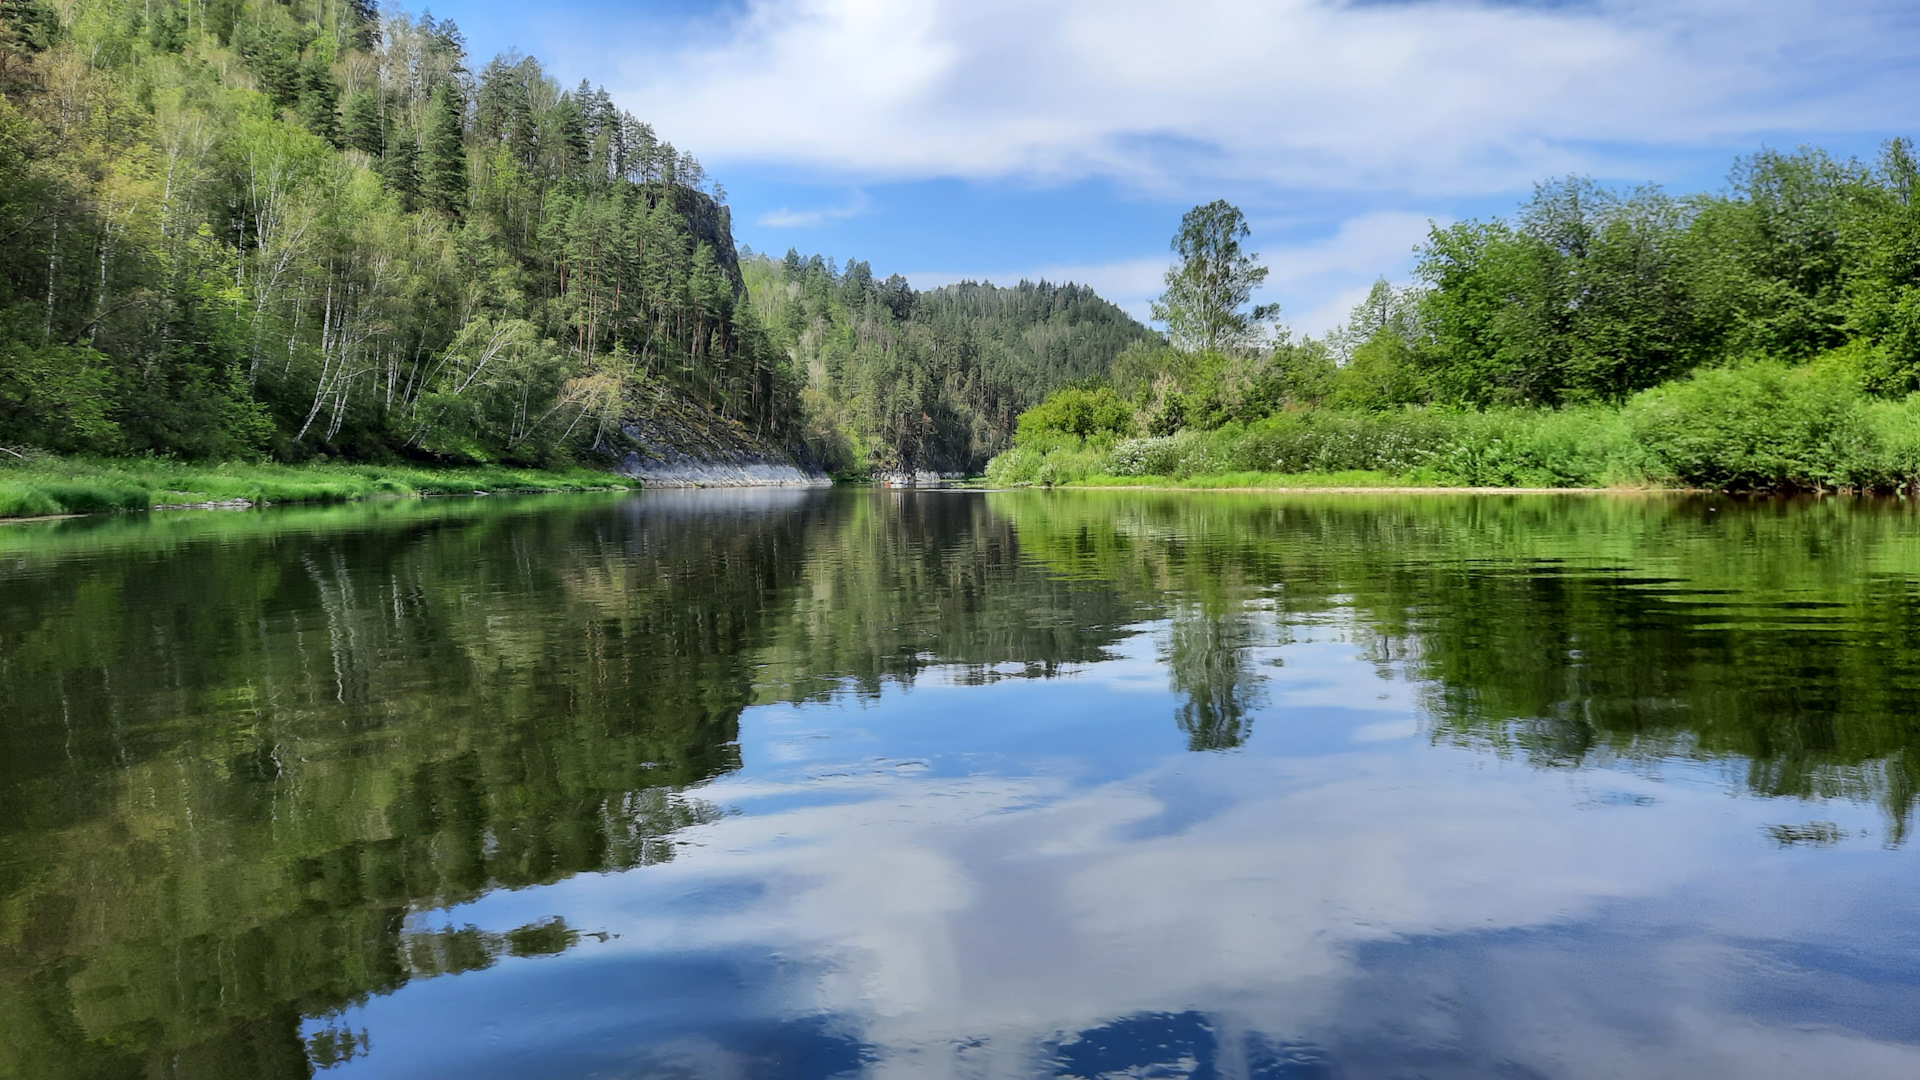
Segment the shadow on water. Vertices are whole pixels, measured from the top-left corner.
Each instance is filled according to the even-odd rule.
[[[1882,805],[1893,844],[1905,839],[1919,765],[1920,533],[1909,503],[1736,504],[1704,499],[1277,497],[744,491],[519,500],[52,523],[0,534],[0,1027],[8,1075],[298,1077],[366,1051],[350,1028],[302,1039],[300,1024],[418,980],[571,949],[582,929],[548,917],[508,931],[429,925],[418,916],[490,893],[673,860],[679,831],[726,814],[700,788],[741,766],[739,720],[748,705],[877,697],[938,667],[960,685],[1055,675],[1101,660],[1148,625],[1188,749],[1230,752],[1257,737],[1271,655],[1300,625],[1338,625],[1379,668],[1416,681],[1430,738],[1555,769],[1685,759],[1721,763],[1756,795],[1837,795]],[[1231,1058],[1231,1075],[1333,1076],[1323,1052],[1173,1012],[1122,1019],[1051,1047],[1062,1076]],[[855,1052],[823,1033],[823,1059],[858,1064]]]

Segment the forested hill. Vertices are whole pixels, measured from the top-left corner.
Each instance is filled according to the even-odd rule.
[[[723,190],[694,161],[587,83],[564,90],[532,59],[512,53],[475,65],[454,23],[376,9],[370,0],[0,0],[0,445],[13,450],[231,458],[496,461],[605,460],[662,410],[705,432],[853,470],[976,466],[1005,442],[1017,412],[1061,379],[1102,371],[1116,345],[1146,332],[1084,290],[1042,285],[1002,291],[972,285],[915,297],[851,264],[844,272],[760,268],[756,280],[795,288],[748,302]]]
[[[818,254],[806,259],[791,249],[783,260],[749,254],[743,265],[757,322],[802,369],[808,442],[835,471],[976,471],[1010,443],[1018,415],[1062,384],[1106,376],[1116,356],[1131,344],[1153,337],[1145,327],[1085,286],[1023,281],[1010,288],[968,281],[918,293],[898,274],[878,281],[867,263],[854,259],[842,270]]]
[[[365,0],[228,0],[189,5],[143,0],[81,0],[61,12],[39,0],[6,0],[0,120],[0,442],[56,450],[214,457],[407,456],[535,461],[588,452],[614,434],[637,388],[662,383],[760,434],[796,432],[791,367],[735,307],[739,281],[726,214],[697,164],[589,86],[563,92],[533,60],[509,55],[472,72],[455,24],[375,12]]]

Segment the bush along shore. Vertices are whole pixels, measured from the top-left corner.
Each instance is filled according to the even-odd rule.
[[[317,463],[294,465],[245,463],[195,464],[166,459],[93,459],[15,454],[9,450],[0,462],[0,519],[114,511],[210,507],[241,508],[282,503],[332,503],[374,498],[540,492],[621,490],[634,485],[622,478],[590,469],[539,470],[486,465],[451,467]]]
[[[996,484],[1171,483],[1198,486],[1352,486],[1690,487],[1732,491],[1909,491],[1920,485],[1920,156],[1911,140],[1893,139],[1869,162],[1836,159],[1816,149],[1758,153],[1737,161],[1722,192],[1677,197],[1652,186],[1615,190],[1578,177],[1546,181],[1512,217],[1432,226],[1406,286],[1379,280],[1345,323],[1318,339],[1291,335],[1274,305],[1253,303],[1269,272],[1244,245],[1252,233],[1241,211],[1222,200],[1192,208],[1171,242],[1176,258],[1152,314],[1168,338],[1123,349],[1106,375],[1055,393],[1021,416],[1013,446],[989,465]]]
[[[1416,405],[1387,410],[1287,409],[1251,422],[1230,421],[1212,430],[1184,429],[1168,435],[1139,435],[1129,404],[1107,389],[1064,391],[1023,417],[1014,448],[993,459],[986,476],[991,485],[1156,485],[1190,487],[1516,487],[1520,488],[1675,487],[1781,492],[1902,492],[1920,489],[1920,395],[1894,400],[1867,394],[1844,363],[1796,366],[1761,362],[1698,370],[1685,378],[1641,392],[1619,406],[1466,409]]]

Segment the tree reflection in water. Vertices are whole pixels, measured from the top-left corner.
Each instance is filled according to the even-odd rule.
[[[1122,494],[704,493],[343,508],[250,515],[91,519],[0,532],[0,1026],[0,1075],[290,1077],[367,1053],[364,1032],[332,1026],[303,1042],[300,1024],[418,980],[569,950],[587,929],[544,917],[503,932],[433,922],[433,914],[488,893],[672,861],[680,832],[728,813],[701,786],[740,767],[740,715],[747,705],[881,695],[937,667],[959,685],[1070,673],[1146,629],[1156,633],[1179,736],[1195,752],[1242,748],[1269,707],[1263,664],[1296,624],[1333,621],[1418,692],[1429,738],[1556,769],[1677,757],[1722,762],[1755,794],[1875,800],[1902,843],[1920,770],[1920,556],[1911,506],[1861,503],[1722,505],[1687,499],[1262,497]],[[1081,1040],[1079,1054],[1126,1042],[1139,1017]]]

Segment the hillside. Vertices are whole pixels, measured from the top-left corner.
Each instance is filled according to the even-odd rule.
[[[1047,285],[893,294],[864,271],[791,278],[801,295],[831,299],[801,310],[772,293],[750,305],[723,191],[697,162],[587,83],[564,90],[531,58],[507,53],[474,70],[457,25],[353,0],[222,0],[204,5],[124,0],[5,0],[0,50],[0,444],[14,451],[232,459],[628,464],[723,449],[729,459],[827,464],[843,470],[980,467],[1039,388],[1105,369],[1114,347],[1145,332],[1085,290]]]
[[[971,473],[1010,444],[1018,415],[1057,387],[1076,381],[1104,378],[1126,346],[1155,337],[1145,327],[1085,286],[1022,281],[1012,288],[969,282],[917,292],[898,274],[878,281],[867,263],[854,259],[842,271],[824,258],[791,251],[781,260],[751,254],[742,262],[756,319],[780,352],[791,357],[806,379],[803,400],[809,446],[824,464],[837,471]]]

